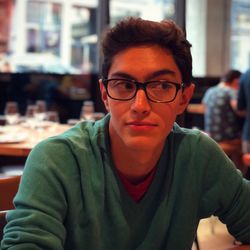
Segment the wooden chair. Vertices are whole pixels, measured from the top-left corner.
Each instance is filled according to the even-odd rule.
[[[7,176],[1,175],[0,178],[0,242],[3,236],[3,231],[4,227],[6,224],[6,215],[7,211],[12,209],[14,208],[13,199],[18,189],[21,176]]]
[[[250,153],[245,153],[244,155],[243,153],[242,159],[243,163],[246,167],[250,167]]]
[[[0,210],[6,210],[13,209],[14,207],[13,203],[13,199],[18,189],[21,176],[7,176],[1,175],[0,178],[0,192],[1,196],[0,201]]]
[[[242,156],[242,161],[245,167],[245,171],[244,176],[246,179],[250,180],[250,153],[244,153]]]
[[[237,153],[240,155],[242,154],[241,147],[241,140],[239,139],[233,139],[235,140],[223,141],[218,143],[219,145],[222,149],[229,157],[234,154]]]

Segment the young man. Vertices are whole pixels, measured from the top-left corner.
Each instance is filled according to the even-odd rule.
[[[209,137],[199,132],[181,128],[174,124],[176,116],[184,111],[192,95],[194,87],[191,83],[192,62],[189,44],[181,30],[172,21],[155,22],[134,18],[129,18],[119,23],[105,34],[102,45],[104,55],[103,78],[99,81],[102,98],[109,114],[103,119],[95,123],[84,122],[74,127],[62,135],[47,140],[39,144],[32,152],[27,161],[15,203],[16,209],[8,213],[8,221],[1,249],[91,249],[170,249],[191,249],[198,225],[200,219],[214,214],[227,224],[230,232],[239,240],[245,243],[250,243],[250,185],[237,171],[233,164]]]

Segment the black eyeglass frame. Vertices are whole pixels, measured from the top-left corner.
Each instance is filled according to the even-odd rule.
[[[162,80],[156,80],[152,81],[140,82],[137,81],[132,79],[114,78],[109,78],[111,79],[102,79],[102,81],[104,85],[108,95],[111,99],[121,101],[128,101],[133,99],[136,95],[139,89],[145,90],[144,91],[148,100],[152,101],[150,102],[161,103],[169,103],[174,101],[177,95],[179,90],[182,89],[182,92],[186,86],[186,84],[184,83],[178,83],[170,81]],[[160,101],[151,99],[148,95],[147,90],[147,85],[155,82],[165,82],[174,85],[176,89],[176,92],[174,96],[171,100],[167,101]],[[115,80],[124,80],[132,83],[135,84],[136,88],[134,95],[132,97],[124,99],[115,98],[110,95],[108,88],[108,82],[113,81]]]

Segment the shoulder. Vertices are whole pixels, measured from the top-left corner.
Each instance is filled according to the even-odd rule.
[[[176,123],[175,123],[171,132],[176,136],[177,135],[181,135],[181,136],[189,139],[200,140],[202,138],[208,138],[208,135],[204,132],[202,130],[196,129],[191,129],[183,127],[181,127]],[[210,140],[209,138],[208,140]]]
[[[217,85],[212,87],[211,87],[207,89],[205,93],[203,98],[203,102],[207,102],[209,100],[207,99],[214,98],[214,96],[218,91],[218,87]]]
[[[196,129],[189,129],[180,127],[176,124],[175,124],[173,129],[172,134],[173,139],[178,146],[178,150],[179,154],[186,155],[194,157],[203,158],[203,160],[208,160],[211,156],[215,157],[218,155],[223,155],[222,151],[217,143],[203,131]]]
[[[208,186],[217,180],[222,180],[223,176],[231,176],[231,174],[237,172],[235,167],[231,160],[228,158],[218,144],[210,137],[203,132],[195,129],[193,130],[178,127],[176,130],[176,135],[181,134],[182,140],[178,139],[178,146],[176,150],[176,164],[182,169],[184,166],[186,170],[189,169],[191,175],[195,174],[197,178],[199,175],[202,180],[204,186]]]
[[[29,157],[35,158],[44,159],[51,157],[61,159],[63,161],[66,159],[74,159],[83,154],[87,154],[91,151],[96,150],[100,150],[101,146],[105,148],[107,134],[106,132],[108,125],[109,118],[105,117],[104,119],[97,122],[82,122],[76,125],[60,135],[54,136],[44,140],[35,146],[35,147],[31,152]]]
[[[216,92],[216,91],[218,87],[216,86],[212,86],[214,87],[209,87],[206,91],[204,95],[204,96],[208,96],[215,92]]]
[[[26,179],[32,180],[32,184],[36,180],[45,180],[43,181],[52,180],[56,183],[62,183],[70,189],[69,185],[80,178],[84,175],[86,176],[91,171],[100,171],[101,162],[104,151],[107,147],[107,139],[108,135],[105,132],[109,119],[103,119],[105,120],[94,123],[80,123],[62,134],[47,139],[39,143],[30,153],[26,161],[24,172],[24,175]]]

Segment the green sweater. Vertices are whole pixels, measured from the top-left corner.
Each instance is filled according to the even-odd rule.
[[[165,147],[158,162],[155,176],[152,183],[142,200],[137,203],[129,196],[121,183],[113,165],[111,157],[108,130],[109,115],[95,123],[83,122],[61,135],[45,140],[35,147],[28,157],[19,190],[14,200],[16,209],[8,213],[7,218],[9,222],[5,228],[4,238],[1,244],[1,249],[51,249],[56,250],[65,249],[76,250],[80,249],[99,250],[122,249],[126,250],[135,249],[145,250],[166,249],[190,250],[200,220],[213,214],[219,216],[222,222],[226,223],[230,232],[240,241],[250,243],[250,184],[242,178],[232,163],[209,137],[196,130],[183,129],[175,125],[166,141]]]

